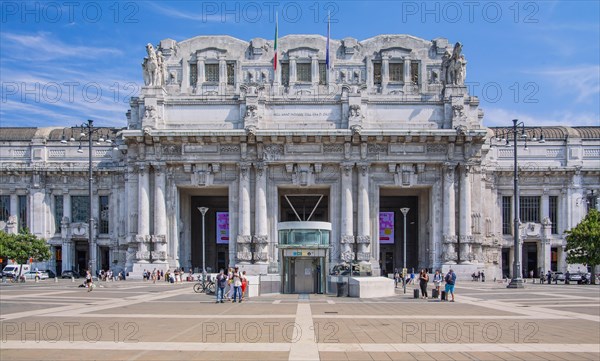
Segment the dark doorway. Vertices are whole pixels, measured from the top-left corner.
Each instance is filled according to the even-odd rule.
[[[103,246],[99,246],[100,252],[100,261],[101,269],[106,271],[110,268],[109,255],[109,247]]]
[[[511,273],[510,268],[511,270],[510,259],[510,248],[502,248],[502,277],[505,278],[510,278]]]
[[[78,250],[76,251],[77,265],[77,270],[80,274],[84,271],[88,269],[87,255],[87,251]]]
[[[558,254],[558,250],[556,247],[552,247],[551,250],[551,270],[555,272],[557,271],[558,267],[557,268]]]
[[[418,270],[419,266],[418,261],[419,230],[418,217],[419,212],[418,205],[418,197],[414,196],[388,196],[382,195],[380,198],[380,212],[393,212],[391,219],[393,219],[393,237],[383,243],[380,238],[380,246],[386,246],[379,249],[388,253],[392,253],[391,258],[391,268],[389,260],[390,255],[383,255],[387,258],[381,258],[382,264],[387,273],[391,273],[396,268],[400,271],[402,271],[404,259],[404,217],[400,209],[403,208],[409,208],[406,218],[406,266],[409,272],[413,269]]]
[[[55,258],[56,262],[55,273],[60,276],[62,272],[62,246],[56,246],[55,249]]]
[[[533,271],[533,278],[537,278],[539,276],[537,268],[537,243],[528,242],[523,244],[523,251],[522,255],[523,263],[523,278],[529,278],[532,276],[531,271]]]
[[[380,259],[381,265],[380,265],[382,276],[387,277],[387,274],[393,273],[396,267],[394,267],[394,250],[395,246],[388,244],[381,244],[380,247]],[[401,271],[401,269],[398,270]]]
[[[198,209],[200,206],[209,208],[205,215],[205,234],[206,262],[207,272],[216,272],[229,266],[229,230],[225,223],[229,221],[228,196],[191,196],[191,239],[192,267],[199,270],[200,273],[202,269],[202,238],[203,234],[202,225],[202,215]],[[217,223],[219,217],[220,227]],[[227,233],[224,232],[226,228]]]

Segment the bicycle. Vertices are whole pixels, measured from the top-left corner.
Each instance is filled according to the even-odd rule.
[[[194,284],[193,288],[196,293],[204,293],[209,294],[211,295],[216,293],[216,285],[214,281],[209,277],[204,281],[202,281],[202,275],[198,276],[198,283]]]

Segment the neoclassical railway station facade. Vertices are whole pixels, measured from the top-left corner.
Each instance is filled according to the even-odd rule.
[[[201,36],[179,42],[167,38],[155,46],[148,44],[143,66],[144,85],[138,97],[131,98],[125,129],[101,128],[95,134],[114,141],[92,145],[94,249],[90,248],[88,224],[88,143],[79,151],[79,128],[0,128],[0,228],[12,233],[25,226],[50,243],[52,256],[45,266],[56,271],[94,267],[139,273],[144,269],[202,268],[203,258],[211,272],[236,264],[252,274],[264,274],[274,292],[325,292],[325,278],[337,263],[355,261],[368,274],[377,275],[403,268],[431,268],[458,267],[465,271],[484,271],[490,279],[512,274],[513,244],[513,150],[501,138],[511,137],[512,119],[504,119],[508,128],[485,128],[478,98],[470,95],[465,85],[466,63],[461,44],[440,38],[429,41],[406,35],[382,35],[361,41],[351,38],[330,41],[331,63],[326,65],[326,38],[316,35],[288,35],[278,40],[279,55],[275,67],[273,41],[259,38],[246,41],[226,36]],[[597,207],[600,190],[600,127],[561,127],[524,128],[528,143],[519,135],[520,205],[523,273],[566,269],[564,232],[577,224],[591,208]],[[199,207],[207,207],[204,223]]]

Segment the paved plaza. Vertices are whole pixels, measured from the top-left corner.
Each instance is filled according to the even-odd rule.
[[[133,281],[103,283],[91,292],[77,286],[78,282],[49,280],[38,283],[0,285],[1,360],[327,360],[600,360],[600,288],[596,286],[527,284],[525,289],[507,290],[504,284],[468,282],[458,283],[455,303],[412,298],[412,285],[404,295],[399,288],[395,297],[376,299],[339,298],[326,295],[267,295],[236,303],[214,304],[214,297],[192,292],[192,283],[178,285]]]

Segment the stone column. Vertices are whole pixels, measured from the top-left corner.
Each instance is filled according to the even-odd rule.
[[[150,254],[148,250],[148,245],[150,229],[149,220],[150,217],[149,212],[150,203],[149,194],[149,171],[148,166],[144,164],[140,164],[139,166],[138,181],[138,226],[136,238],[136,242],[138,243],[138,250],[136,253],[137,263],[143,264],[148,263],[148,259],[150,258]],[[140,269],[139,272],[144,271]]]
[[[473,241],[472,233],[471,204],[471,193],[470,166],[461,166],[460,190],[459,219],[460,220],[459,227],[459,239],[461,264],[470,264],[474,259],[471,245]]]
[[[260,162],[255,164],[256,183],[255,187],[255,233],[254,238],[255,246],[254,259],[257,263],[266,264],[268,260],[268,252],[267,248],[268,242],[267,202],[266,195],[266,177],[267,167],[264,163]]]
[[[8,233],[16,234],[19,232],[18,219],[18,195],[14,193],[12,194],[10,196],[10,214],[8,224]],[[12,191],[14,192],[14,190],[10,190]]]
[[[357,201],[358,205],[357,210],[357,242],[359,246],[358,250],[357,259],[362,262],[369,262],[371,257],[370,248],[371,248],[370,225],[369,198],[369,169],[370,165],[366,163],[358,164],[358,197]]]
[[[320,78],[319,69],[319,65],[318,56],[314,54],[311,58],[311,81],[313,86],[317,86],[319,83],[319,76]]]
[[[444,264],[455,264],[457,257],[455,246],[456,239],[455,224],[455,165],[448,163],[443,166],[443,175],[444,179],[443,188],[443,260]]]
[[[154,250],[152,254],[153,263],[166,264],[167,254],[167,241],[166,237],[167,233],[167,223],[166,200],[165,194],[166,192],[166,180],[165,165],[156,165],[154,169],[155,182],[154,187],[154,235],[153,239],[154,245]]]
[[[381,77],[382,77],[381,81],[382,89],[382,93],[385,93],[384,92],[387,87],[389,80],[389,56],[382,56]]]
[[[252,259],[252,254],[250,248],[251,239],[250,208],[250,163],[242,162],[239,165],[239,195],[238,199],[239,209],[239,223],[237,241],[237,261],[241,264],[248,264]]]
[[[200,89],[205,81],[205,65],[204,58],[199,57],[198,56],[196,65],[197,79],[197,84],[194,85],[196,85],[198,89]]]
[[[341,261],[349,262],[354,260],[354,256],[353,245],[354,241],[353,226],[353,211],[352,188],[352,175],[354,164],[350,162],[341,164],[341,224],[340,257]]]
[[[74,268],[73,266],[74,254],[74,246],[73,242],[69,239],[63,239],[62,244],[62,270],[70,270]]]
[[[190,66],[189,59],[184,58],[182,61],[182,73],[181,88],[181,92],[185,94],[187,94],[190,86]]]
[[[293,56],[289,58],[289,86],[291,87],[296,84],[297,79],[296,60],[297,59]]]
[[[219,59],[219,84],[218,86],[219,90],[219,94],[224,94],[226,93],[227,81],[227,71],[226,60],[224,56],[220,56]]]

